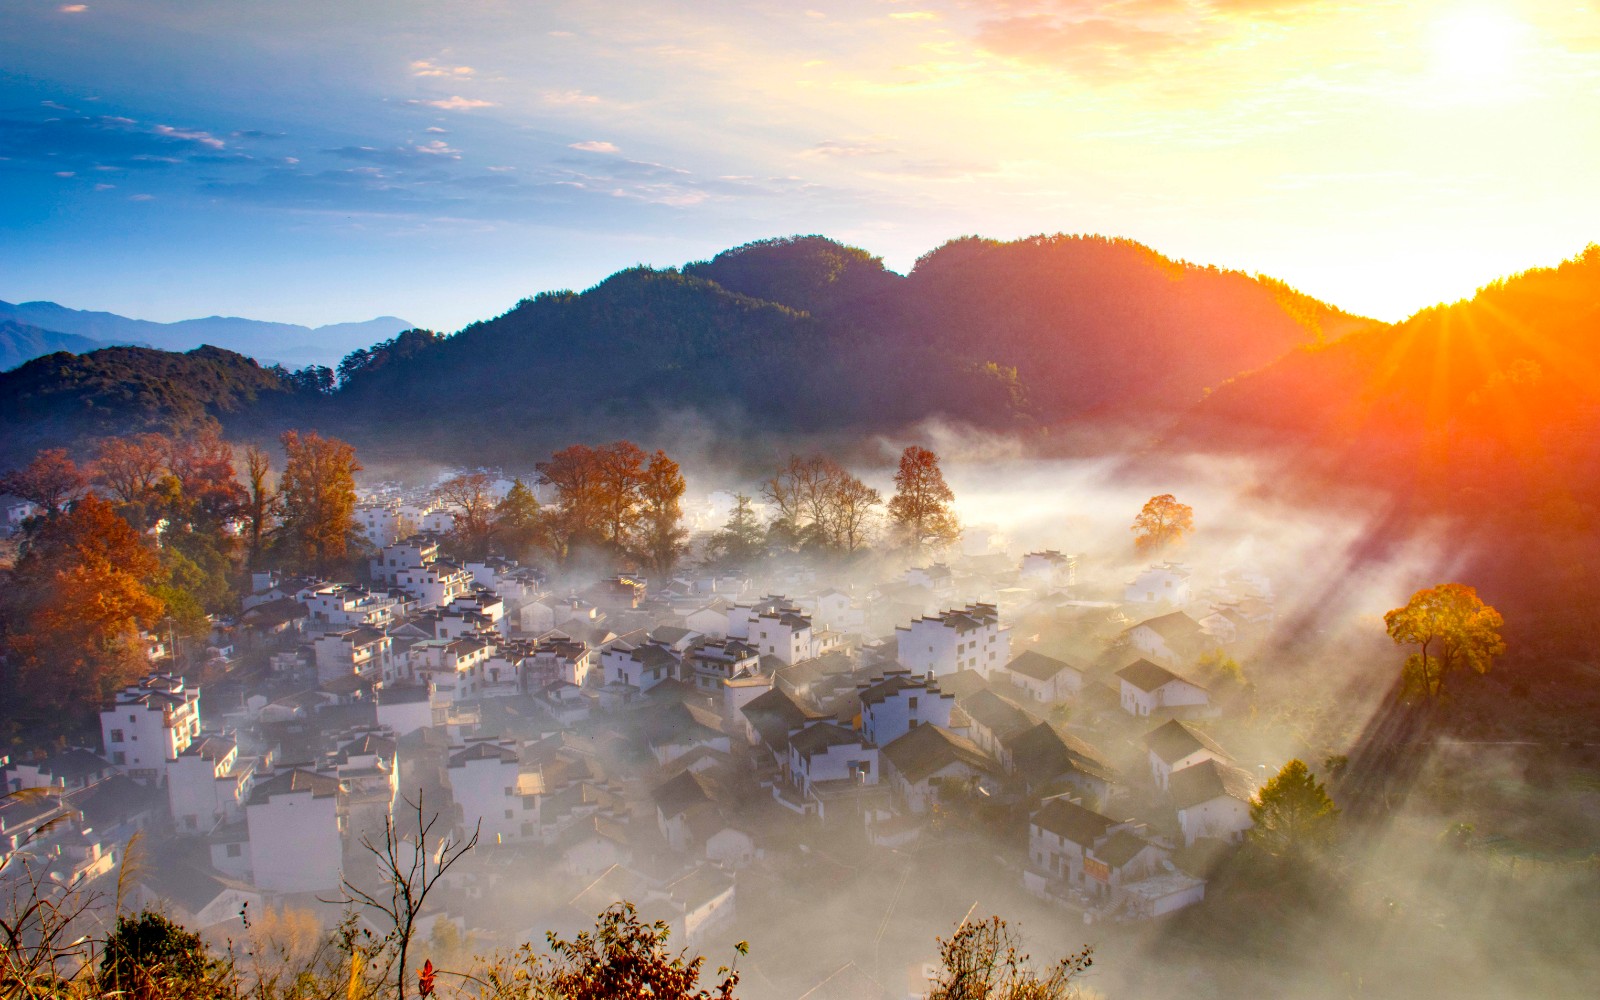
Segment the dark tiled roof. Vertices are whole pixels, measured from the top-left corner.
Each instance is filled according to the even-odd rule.
[[[273,795],[310,792],[315,799],[336,796],[340,790],[340,784],[335,778],[299,768],[294,768],[277,774],[256,784],[251,794],[250,805],[265,804]]]
[[[1112,819],[1087,808],[1064,797],[1048,799],[1030,819],[1031,825],[1060,836],[1066,840],[1087,847],[1092,845],[1095,840],[1105,835],[1106,830],[1117,823]]]
[[[991,772],[996,769],[993,761],[968,739],[933,725],[920,725],[912,729],[883,748],[882,753],[893,765],[896,771],[909,782],[915,783],[956,762],[962,763],[975,770]]]
[[[1250,802],[1255,794],[1254,780],[1247,772],[1213,759],[1209,759],[1175,772],[1170,777],[1169,786],[1174,806],[1179,809],[1187,809],[1220,797],[1230,797],[1243,802]]]
[[[1049,681],[1066,669],[1081,673],[1079,669],[1064,661],[1029,650],[1014,659],[1005,666],[1007,670],[1038,681]]]
[[[1202,732],[1177,720],[1171,720],[1144,736],[1145,745],[1167,764],[1171,764],[1199,750],[1204,749],[1225,758],[1230,757],[1222,748]]]
[[[790,736],[790,747],[805,757],[824,752],[831,747],[851,745],[866,745],[863,736],[841,726],[830,723],[817,723],[796,734]]]
[[[1146,659],[1142,658],[1117,671],[1116,676],[1144,692],[1151,692],[1170,682],[1183,679],[1176,674]]]

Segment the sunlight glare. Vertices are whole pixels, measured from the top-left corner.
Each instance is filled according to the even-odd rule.
[[[1515,68],[1518,45],[1528,30],[1527,25],[1513,16],[1492,8],[1470,8],[1457,11],[1442,18],[1433,25],[1431,36],[1434,70],[1440,77],[1461,84],[1503,82],[1510,78]]]

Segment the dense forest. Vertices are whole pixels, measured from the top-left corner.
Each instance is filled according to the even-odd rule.
[[[1283,354],[1372,325],[1265,278],[1174,261],[1134,242],[1093,237],[1041,237],[1009,243],[964,237],[927,254],[903,277],[863,251],[810,235],[750,244],[680,269],[625,269],[585,292],[545,292],[450,336],[413,330],[347,356],[338,369],[274,370],[216,348],[179,355],[132,349],[40,358],[0,377],[7,458],[17,458],[42,445],[81,446],[90,438],[131,424],[179,433],[207,417],[238,433],[264,435],[290,424],[318,423],[359,442],[373,452],[518,459],[579,429],[594,436],[640,433],[691,412],[722,435],[855,435],[892,432],[931,418],[999,431],[1027,431],[1088,414],[1147,415],[1182,411],[1214,384]],[[516,435],[483,434],[484,427],[518,427]]]

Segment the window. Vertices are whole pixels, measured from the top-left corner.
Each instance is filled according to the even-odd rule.
[[[137,717],[133,714],[129,714],[129,723],[133,723],[137,722]]]
[[[226,844],[226,856],[230,858],[239,858],[242,854],[242,845],[235,843]]]
[[[513,819],[513,811],[508,809],[504,813],[504,818],[509,819]]]
[[[114,751],[112,755],[113,764],[120,766],[126,764],[126,754],[122,751]]]
[[[506,786],[503,793],[507,796],[511,796],[515,794],[514,787],[512,786]]]
[[[110,738],[111,742],[118,743],[124,742],[124,732],[120,729],[112,729],[110,732]]]
[[[917,709],[918,705],[918,696],[911,696],[909,699],[909,709],[913,711]]]

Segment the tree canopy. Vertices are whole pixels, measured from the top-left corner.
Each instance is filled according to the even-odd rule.
[[[895,478],[896,494],[888,503],[888,515],[908,545],[917,552],[951,543],[959,537],[960,528],[952,506],[955,496],[944,479],[936,453],[919,446],[909,446],[903,451]]]
[[[1415,592],[1405,606],[1388,611],[1384,617],[1387,633],[1397,644],[1417,646],[1417,651],[1408,656],[1403,668],[1403,689],[1406,694],[1431,699],[1439,698],[1450,675],[1466,669],[1481,674],[1489,672],[1495,658],[1505,652],[1506,645],[1499,632],[1505,622],[1499,612],[1479,599],[1473,587],[1457,583],[1447,583]]]
[[[1147,555],[1180,543],[1194,530],[1193,512],[1192,508],[1177,501],[1173,494],[1163,494],[1151,498],[1143,507],[1134,522],[1131,529],[1135,534],[1135,547],[1140,554]]]
[[[1260,789],[1249,808],[1253,826],[1249,834],[1251,842],[1267,854],[1286,862],[1294,861],[1331,845],[1337,832],[1338,809],[1303,761],[1294,758]]]

